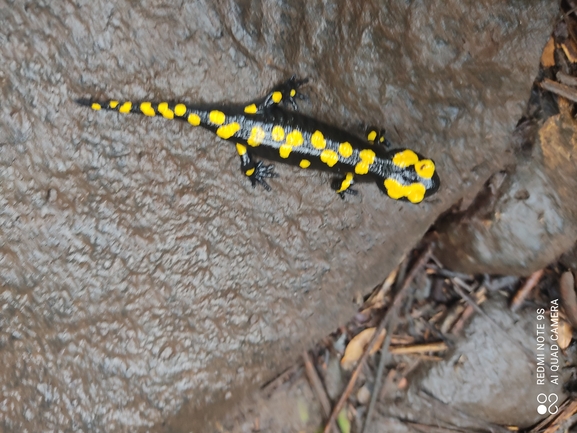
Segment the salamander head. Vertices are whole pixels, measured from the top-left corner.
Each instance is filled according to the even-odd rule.
[[[394,199],[410,201],[412,203],[419,203],[425,198],[435,193],[438,189],[440,185],[440,180],[436,171],[436,167],[433,160],[425,158],[421,155],[409,149],[397,149],[390,152],[388,176],[378,180],[379,187],[390,197]]]

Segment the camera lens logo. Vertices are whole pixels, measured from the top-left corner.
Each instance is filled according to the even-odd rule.
[[[548,395],[543,393],[539,393],[537,397],[537,401],[539,404],[537,407],[537,412],[541,415],[550,414],[552,415],[557,413],[559,409],[556,404],[558,401],[558,397],[556,394],[552,393]]]

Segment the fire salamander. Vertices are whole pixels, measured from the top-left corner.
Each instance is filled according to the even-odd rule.
[[[254,159],[253,155],[272,160],[289,163],[305,169],[309,168],[327,170],[340,175],[332,181],[331,187],[342,197],[346,194],[357,194],[351,187],[358,180],[374,180],[380,189],[391,198],[418,203],[438,190],[440,183],[433,161],[410,149],[388,149],[389,145],[382,132],[377,129],[369,128],[365,139],[297,112],[296,98],[304,98],[297,90],[307,81],[293,78],[275,87],[263,98],[238,106],[210,105],[191,105],[180,103],[158,102],[144,102],[136,103],[113,100],[98,102],[90,100],[76,101],[95,110],[112,110],[121,113],[138,113],[147,116],[161,116],[168,119],[178,119],[209,130],[222,139],[235,143],[241,162],[241,170],[250,180],[253,186],[260,184],[267,190],[271,190],[265,179],[277,177],[273,165],[266,165]]]

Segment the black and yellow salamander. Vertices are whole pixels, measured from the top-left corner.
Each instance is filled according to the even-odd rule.
[[[293,78],[273,88],[265,97],[246,104],[236,106],[220,105],[195,105],[165,102],[142,102],[136,103],[113,100],[98,102],[91,100],[77,100],[82,105],[88,106],[95,110],[112,110],[121,113],[138,113],[147,116],[161,116],[168,119],[178,119],[209,130],[221,138],[234,143],[241,160],[241,170],[251,181],[254,187],[257,183],[270,190],[265,179],[276,177],[273,165],[266,165],[254,159],[253,155],[298,166],[304,169],[310,168],[330,171],[340,175],[332,181],[331,187],[342,197],[346,194],[357,194],[351,187],[355,181],[374,180],[380,189],[393,199],[406,200],[412,203],[418,203],[438,190],[440,183],[433,160],[429,159],[410,149],[389,149],[383,133],[376,129],[369,128],[365,139],[297,112],[296,98],[303,98],[297,89],[307,81]]]

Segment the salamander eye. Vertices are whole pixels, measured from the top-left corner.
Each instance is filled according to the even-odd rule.
[[[418,161],[415,165],[415,169],[418,175],[425,179],[430,179],[433,175],[435,171],[435,165],[433,161],[428,159]]]

